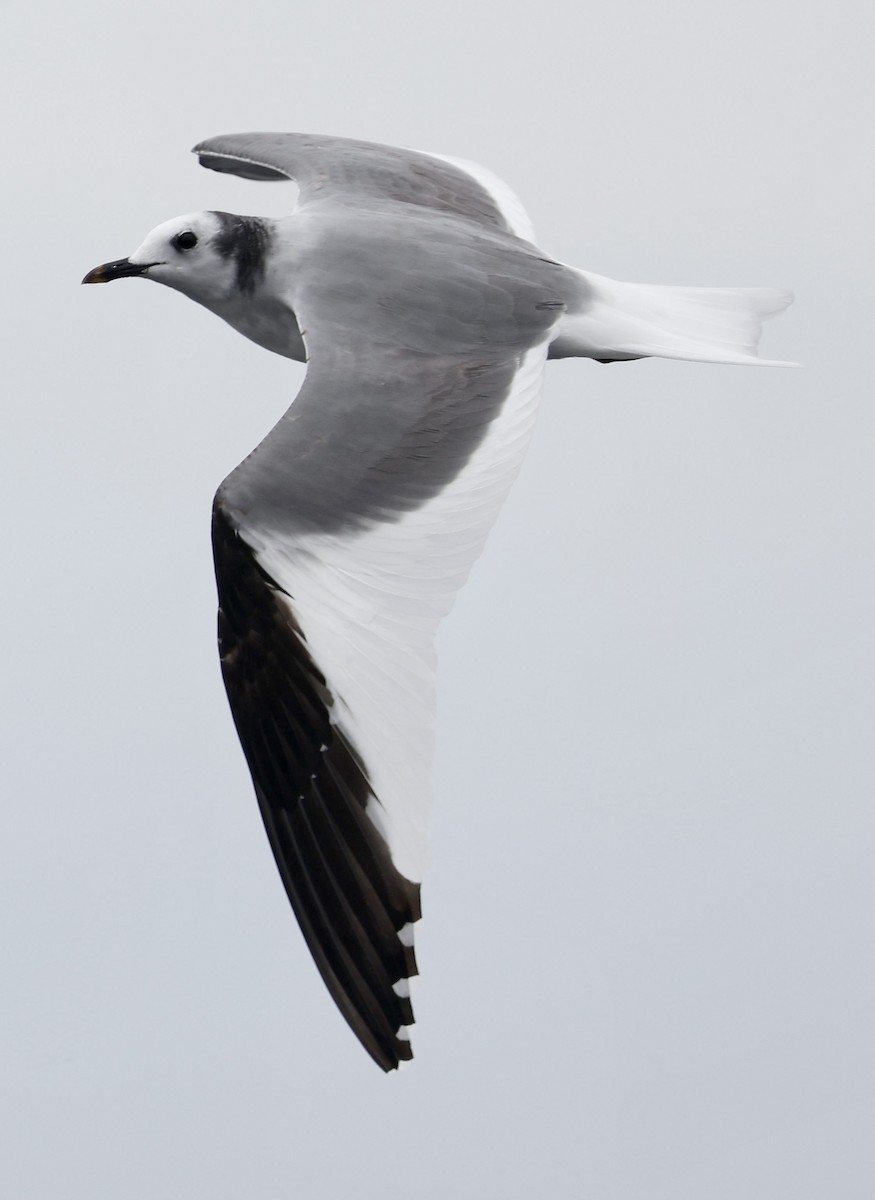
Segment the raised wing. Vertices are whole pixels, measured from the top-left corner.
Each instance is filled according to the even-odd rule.
[[[356,206],[371,200],[391,201],[466,218],[488,227],[531,240],[532,232],[519,201],[500,180],[473,164],[379,144],[337,137],[291,133],[250,133],[213,137],[193,147],[203,167],[256,180],[294,180],[299,187],[302,201],[339,199]]]

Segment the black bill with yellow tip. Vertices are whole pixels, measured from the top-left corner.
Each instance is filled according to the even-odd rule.
[[[159,265],[155,263],[146,263],[138,264],[132,263],[127,257],[100,265],[89,272],[82,280],[82,284],[92,284],[109,282],[120,278],[138,276],[143,274],[152,266]]]

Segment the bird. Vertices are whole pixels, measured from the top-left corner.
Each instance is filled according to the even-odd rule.
[[[81,282],[92,285],[129,277],[153,280],[189,296],[268,351],[306,363],[305,382],[280,421],[219,486],[212,506],[212,538],[218,597],[218,645],[227,696],[279,874],[316,966],[339,1010],[371,1058],[387,1073],[412,1057],[414,929],[420,918],[434,739],[435,635],[481,548],[523,459],[548,359],[583,356],[604,364],[650,357],[744,365],[783,365],[756,356],[762,323],[792,302],[792,293],[775,289],[666,287],[617,281],[564,264],[539,248],[526,212],[509,187],[485,168],[460,159],[339,137],[293,133],[250,133],[215,137],[193,147],[203,167],[257,181],[293,180],[300,191],[290,214],[277,220],[210,210],[177,217],[154,228],[133,254],[93,268]]]

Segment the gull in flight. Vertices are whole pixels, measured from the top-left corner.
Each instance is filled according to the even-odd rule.
[[[142,276],[182,292],[270,351],[308,364],[304,384],[283,418],[217,489],[212,534],[219,603],[219,652],[228,698],[279,872],[313,958],[336,1004],[368,1053],[387,1072],[412,1057],[410,979],[416,972],[413,940],[426,847],[432,754],[436,631],[477,556],[525,454],[547,359],[574,356],[609,362],[653,356],[704,362],[764,365],[756,353],[762,322],[791,303],[784,290],[662,287],[619,282],[565,265],[539,249],[523,207],[507,186],[481,167],[455,159],[334,137],[259,132],[212,138],[194,148],[203,166],[254,180],[295,180],[300,191],[295,211],[279,220],[210,211],[185,215],[156,227],[131,256],[99,266],[84,277],[85,284]]]

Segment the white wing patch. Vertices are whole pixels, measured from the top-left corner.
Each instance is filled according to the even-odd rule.
[[[421,881],[426,860],[433,750],[435,634],[478,554],[518,471],[533,427],[547,350],[547,341],[523,355],[509,395],[464,469],[436,497],[397,520],[342,534],[295,536],[281,530],[247,528],[246,536],[264,570],[285,590],[312,657],[324,675],[336,703],[331,717],[361,755],[376,799],[366,810],[388,843],[395,867],[408,879]]]
[[[477,164],[464,159],[425,152],[429,157],[445,162],[470,175],[489,195],[515,235],[528,242],[535,243],[535,233],[528,215],[521,201],[508,185],[491,171]]]

